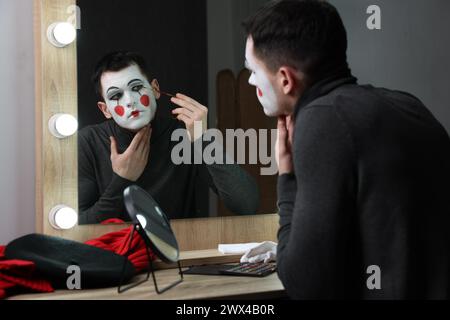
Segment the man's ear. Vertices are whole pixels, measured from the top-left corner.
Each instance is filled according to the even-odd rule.
[[[104,115],[106,119],[111,119],[112,117],[112,116],[107,107],[106,103],[102,102],[97,102],[97,105],[100,110]]]
[[[304,87],[304,80],[305,78],[302,72],[296,70],[288,66],[284,66],[279,69],[278,74],[278,82],[281,88],[282,92],[286,95],[295,95],[299,92],[302,92]]]
[[[293,70],[288,67],[284,66],[279,69],[278,74],[278,83],[280,87],[282,92],[286,95],[288,95],[292,94],[293,90],[295,89],[296,83],[297,82],[294,75]]]
[[[155,96],[156,99],[159,99],[161,95],[160,93],[160,89],[159,84],[157,80],[158,79],[153,79],[151,83],[151,85],[153,89]]]

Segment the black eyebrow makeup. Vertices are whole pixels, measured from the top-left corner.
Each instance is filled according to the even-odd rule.
[[[135,82],[138,83],[143,83],[143,80],[138,79],[134,79],[130,81],[127,86],[129,86],[135,83]]]
[[[119,90],[119,88],[115,87],[112,87],[108,88],[108,89],[106,93],[108,93],[112,90],[116,89]]]
[[[117,99],[111,99],[118,94],[121,94],[122,93],[122,89],[121,91],[120,89],[115,87],[111,87],[109,90],[108,88],[107,97],[109,100],[119,100]]]
[[[111,98],[120,93],[122,93],[122,89],[121,89],[117,87],[110,87],[107,91],[106,93],[109,100],[116,100],[118,99],[113,99]],[[129,87],[135,85],[143,85],[143,80],[138,79],[134,79],[130,81],[129,82],[127,85]]]

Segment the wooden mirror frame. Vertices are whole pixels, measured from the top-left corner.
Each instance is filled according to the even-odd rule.
[[[76,41],[67,47],[61,48],[54,47],[47,39],[47,29],[50,24],[61,21],[67,21],[69,16],[68,8],[76,4],[76,0],[34,0],[36,94],[36,232],[79,241],[85,241],[99,236],[109,232],[124,229],[124,225],[79,225],[69,230],[56,230],[49,224],[48,215],[52,208],[60,204],[64,204],[78,210],[77,155],[77,135],[62,140],[55,137],[48,131],[48,121],[53,114],[60,113],[67,113],[77,117],[77,58]],[[172,220],[171,223],[182,251],[192,250],[217,249],[218,243],[234,243],[257,242],[268,240],[275,241],[278,224],[278,214],[263,214],[265,215],[220,217],[194,219]]]

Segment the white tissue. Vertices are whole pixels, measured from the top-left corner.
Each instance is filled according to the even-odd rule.
[[[240,243],[238,244],[219,244],[218,247],[219,252],[223,254],[243,254],[249,250],[259,245],[261,243]]]

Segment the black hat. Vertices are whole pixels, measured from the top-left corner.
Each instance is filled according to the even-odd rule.
[[[118,286],[123,266],[125,262],[124,282],[129,281],[136,272],[130,261],[126,258],[113,252],[78,242],[61,238],[38,234],[30,234],[17,239],[9,243],[6,247],[5,255],[7,259],[15,259],[31,261],[35,263],[37,273],[46,279],[50,281],[55,288],[67,288],[67,281],[72,272],[68,272],[70,266],[78,266],[81,274],[80,281],[81,289],[92,288],[109,287]]]

